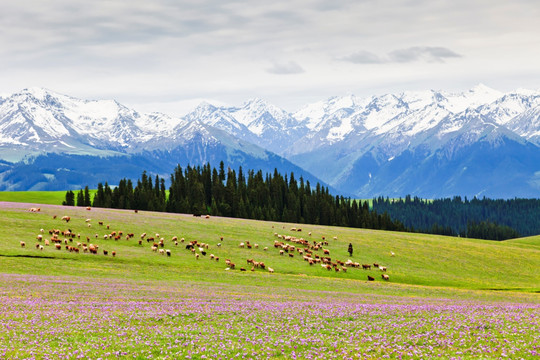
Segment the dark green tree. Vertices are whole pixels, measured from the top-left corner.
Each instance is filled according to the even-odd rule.
[[[77,193],[76,206],[86,206],[84,200],[84,195],[83,190],[81,190]]]
[[[82,206],[90,206],[92,205],[90,197],[90,193],[89,188],[88,186],[85,186],[84,191],[84,205]]]
[[[66,192],[65,199],[62,204],[63,205],[70,206],[74,206],[75,204],[75,195],[73,191],[70,190]]]

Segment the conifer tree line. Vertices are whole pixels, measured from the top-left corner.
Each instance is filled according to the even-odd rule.
[[[184,213],[202,214],[263,220],[341,226],[387,230],[416,232],[494,240],[500,240],[540,234],[540,199],[523,199],[495,200],[484,198],[463,199],[459,197],[431,200],[408,196],[403,199],[375,198],[370,209],[368,202],[330,195],[328,188],[317,183],[314,187],[301,177],[297,180],[293,173],[282,175],[275,169],[273,174],[264,174],[260,171],[225,168],[222,161],[218,170],[209,164],[193,167],[188,165],[185,169],[178,165],[171,177],[168,192],[164,180],[157,175],[153,177],[144,172],[134,185],[131,179],[123,179],[114,187],[100,183],[92,200],[88,186],[76,193],[70,190],[66,194],[64,205],[69,205]]]
[[[450,198],[431,200],[426,200],[415,197],[408,196],[400,199],[391,199],[380,197],[373,199],[373,209],[379,212],[387,212],[391,218],[399,221],[411,231],[475,238],[495,240],[500,240],[540,234],[540,199],[494,199],[484,198],[480,199],[475,197],[471,200],[457,196]]]
[[[75,204],[78,206],[91,206],[92,202],[90,198],[90,191],[87,185],[84,190],[83,192],[82,188],[77,194],[77,195],[72,191],[71,190],[67,191],[67,192],[65,196],[65,201],[63,201],[62,205],[67,205],[74,206]]]
[[[107,183],[99,184],[91,205],[87,197],[88,187],[79,191],[77,195],[70,191],[66,193],[65,205],[87,206],[182,213],[204,214],[251,219],[353,227],[400,231],[407,230],[400,222],[394,221],[386,214],[381,215],[370,209],[368,203],[331,195],[328,188],[317,183],[314,187],[301,177],[297,180],[293,173],[282,175],[275,169],[273,174],[264,174],[260,171],[248,170],[246,174],[241,167],[237,170],[225,168],[222,161],[217,169],[207,165],[193,167],[188,165],[184,170],[179,164],[170,178],[170,186],[167,193],[164,179],[157,175],[152,179],[145,171],[135,185],[130,179],[123,179],[112,189]]]

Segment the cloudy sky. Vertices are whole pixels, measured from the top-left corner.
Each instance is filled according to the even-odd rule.
[[[3,2],[0,15],[0,93],[7,94],[35,86],[86,99],[115,99],[140,111],[159,111],[179,116],[202,99],[239,106],[247,99],[259,97],[292,112],[305,104],[337,95],[355,94],[359,96],[424,89],[465,90],[479,83],[504,91],[520,88],[540,89],[540,3],[536,0],[337,0],[235,1],[213,0],[47,0],[19,0]]]

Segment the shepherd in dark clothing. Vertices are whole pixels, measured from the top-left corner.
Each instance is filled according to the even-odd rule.
[[[348,250],[348,251],[350,255],[351,257],[353,253],[353,248],[352,243],[349,243]]]

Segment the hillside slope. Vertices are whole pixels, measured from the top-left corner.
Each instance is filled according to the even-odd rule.
[[[417,285],[463,289],[490,289],[532,292],[540,291],[540,237],[523,240],[496,242],[415,234],[307,225],[303,226],[302,232],[290,231],[294,224],[286,224],[214,217],[208,218],[177,214],[123,211],[93,208],[89,211],[82,208],[2,202],[0,206],[0,264],[7,272],[20,273],[110,277],[181,279],[195,279],[216,282],[266,282],[269,276],[268,267],[273,268],[276,280],[280,276],[303,275],[309,279],[326,278],[359,281],[355,287],[367,282],[368,275],[374,277],[376,282],[383,282],[382,273],[389,276],[388,284]],[[347,266],[345,271],[339,266],[340,271],[328,271],[319,264],[309,265],[297,250],[281,253],[273,244],[277,240],[301,248],[307,247],[289,240],[278,239],[274,234],[304,237],[312,243],[325,237],[328,244],[322,247],[329,250],[332,261],[351,261],[373,266],[369,271]],[[82,237],[68,244],[73,246],[89,237],[89,242],[100,246],[99,254],[75,253],[57,249],[46,245],[42,251],[35,248],[37,235],[40,229],[70,229]],[[148,233],[147,237],[164,238],[164,248],[171,251],[170,257],[160,255],[150,249],[153,241],[138,243],[141,233]],[[193,239],[209,245],[205,256],[195,247],[198,258],[184,246]],[[248,258],[266,265],[265,270],[258,268],[251,272],[252,265],[247,263]],[[113,231],[123,231],[123,236],[118,240],[103,238]],[[226,258],[237,264],[235,269],[227,270]],[[386,267],[386,273],[374,268],[373,262]],[[173,235],[186,240],[176,245],[172,239]],[[65,215],[72,217],[68,225],[59,218]],[[28,212],[31,206],[40,206],[40,212]],[[352,257],[347,252],[349,243],[353,245],[354,251]],[[135,238],[125,239],[127,233],[135,233]],[[217,261],[210,259],[211,253],[221,259]],[[322,250],[312,252],[325,257]],[[21,248],[19,241],[24,241],[27,247]],[[109,256],[103,256],[102,250],[108,250]],[[111,257],[111,251],[116,251],[116,257]],[[237,275],[244,273],[246,280]],[[247,273],[239,271],[243,266]],[[46,231],[45,238],[51,238]]]

